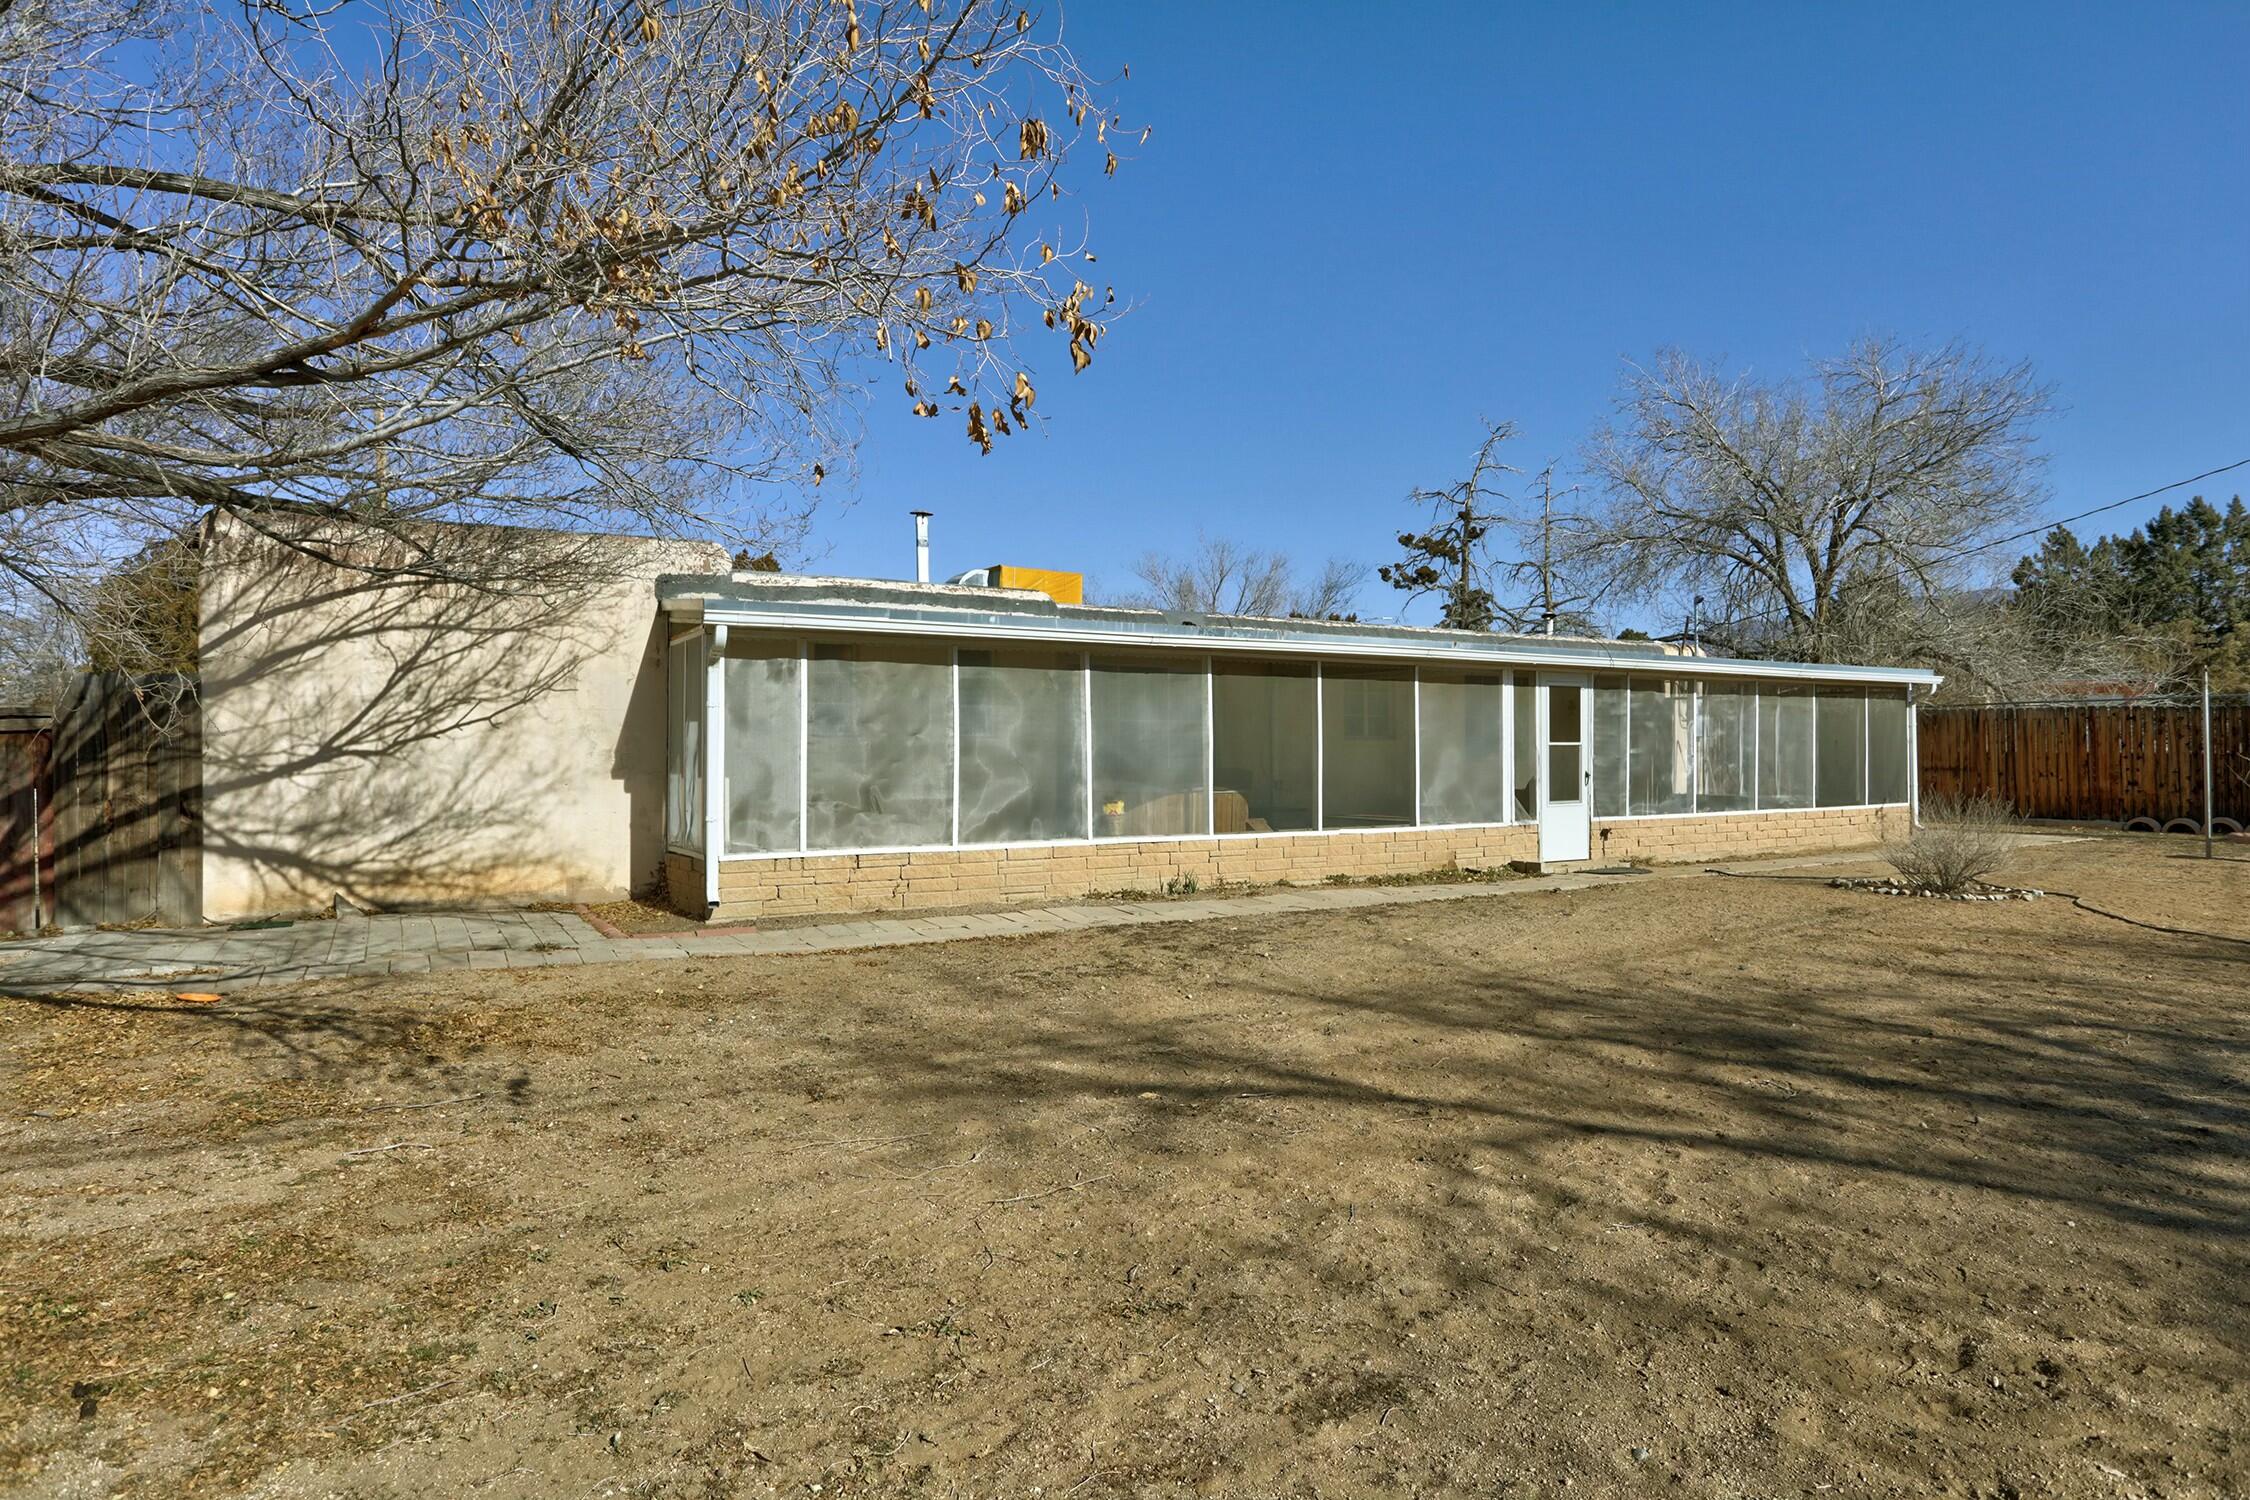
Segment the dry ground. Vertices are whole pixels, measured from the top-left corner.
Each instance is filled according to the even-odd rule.
[[[0,1487],[33,1494],[349,1496],[1132,1495],[2226,1496],[2250,1493],[2250,863],[2202,864],[2159,840],[2082,843],[2025,854],[2007,871],[2200,936],[2166,935],[2048,902],[1969,906],[1877,898],[1798,879],[1625,881],[1594,891],[821,957],[527,971],[252,994],[211,1007],[0,1000]]]

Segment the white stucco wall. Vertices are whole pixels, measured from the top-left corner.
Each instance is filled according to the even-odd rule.
[[[203,892],[207,920],[319,907],[338,892],[380,908],[613,898],[649,884],[662,861],[665,738],[664,662],[653,580],[660,574],[721,572],[728,562],[720,547],[640,538],[601,538],[599,566],[567,586],[493,593],[323,565],[222,518],[206,540],[200,633],[204,715]],[[537,535],[463,529],[469,547],[491,546],[503,566]]]

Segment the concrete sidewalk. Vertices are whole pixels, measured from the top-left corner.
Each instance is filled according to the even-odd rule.
[[[1569,874],[1519,879],[1422,885],[1277,888],[1249,895],[1061,904],[953,916],[852,918],[767,932],[606,939],[583,919],[568,912],[483,912],[357,916],[296,921],[286,926],[242,931],[215,929],[81,932],[0,945],[0,993],[47,993],[69,989],[235,990],[258,985],[466,970],[666,960],[712,956],[782,956],[1144,924],[1334,911],[1574,890],[1609,884],[1702,877],[1714,868],[1748,873],[1866,862],[1872,851],[1846,851],[1809,857],[1660,868],[1636,875]]]

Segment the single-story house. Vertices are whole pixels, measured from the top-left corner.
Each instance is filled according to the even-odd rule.
[[[1939,680],[1920,670],[1685,657],[1657,644],[1076,606],[1030,589],[730,572],[724,552],[703,544],[611,537],[598,583],[539,596],[428,586],[407,570],[336,571],[222,520],[205,537],[200,619],[202,908],[209,921],[308,908],[341,894],[377,907],[601,899],[658,889],[681,910],[724,919],[1071,898],[1104,891],[1350,877],[1529,862],[1688,860],[1869,844],[1904,833],[1914,797],[1914,698]]]
[[[1682,657],[1662,645],[1072,606],[1030,591],[749,574],[660,578],[667,656],[666,888],[674,904],[721,917],[1067,898],[1105,890],[1376,875],[1508,863],[1695,859],[1865,844],[1903,834],[1914,798],[1914,695],[1940,680],[1923,670]]]

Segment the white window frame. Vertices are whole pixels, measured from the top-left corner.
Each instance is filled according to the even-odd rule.
[[[724,766],[724,624],[705,629],[705,731],[702,737],[705,851],[667,844],[669,852],[704,857],[707,895],[715,903],[719,863],[755,863],[782,859],[1127,844],[1171,844],[1284,837],[1381,837],[1402,832],[1536,828],[1515,815],[1517,765],[1514,715],[1517,691],[1535,676],[1533,668],[1495,667],[1499,677],[1499,744],[1504,818],[1499,822],[1422,823],[1422,662],[1411,663],[1411,752],[1414,822],[1400,827],[1332,828],[1326,826],[1326,661],[1313,661],[1315,828],[1284,833],[1216,831],[1214,656],[1199,656],[1204,686],[1203,745],[1204,832],[1172,835],[1101,835],[1094,777],[1093,651],[1078,651],[1083,833],[1071,837],[972,844],[960,842],[960,646],[949,641],[952,806],[949,843],[817,848],[809,846],[810,669],[814,638],[786,633],[798,651],[798,848],[726,854]],[[1648,822],[1694,818],[1753,818],[1811,813],[1863,811],[1902,804],[1860,802],[1829,807],[1753,808],[1711,812],[1701,810],[1697,778],[1706,677],[1670,661],[1646,673],[1603,669],[1627,685],[1624,761],[1629,806],[1631,779],[1631,689],[1637,680],[1687,679],[1691,683],[1690,764],[1691,811],[1666,813],[1625,813],[1596,817],[1595,823]],[[1751,796],[1755,803],[1762,767],[1758,727],[1767,687],[1779,679],[1756,679],[1750,684]],[[1918,695],[1908,688],[1909,809],[1917,807]],[[1873,718],[1863,708],[1862,799],[1870,786]],[[1812,754],[1813,786],[1818,786],[1817,691]],[[1891,684],[1858,684],[1864,698],[1893,689]],[[1587,755],[1599,750],[1589,721]],[[1804,687],[1838,686],[1807,680]]]

